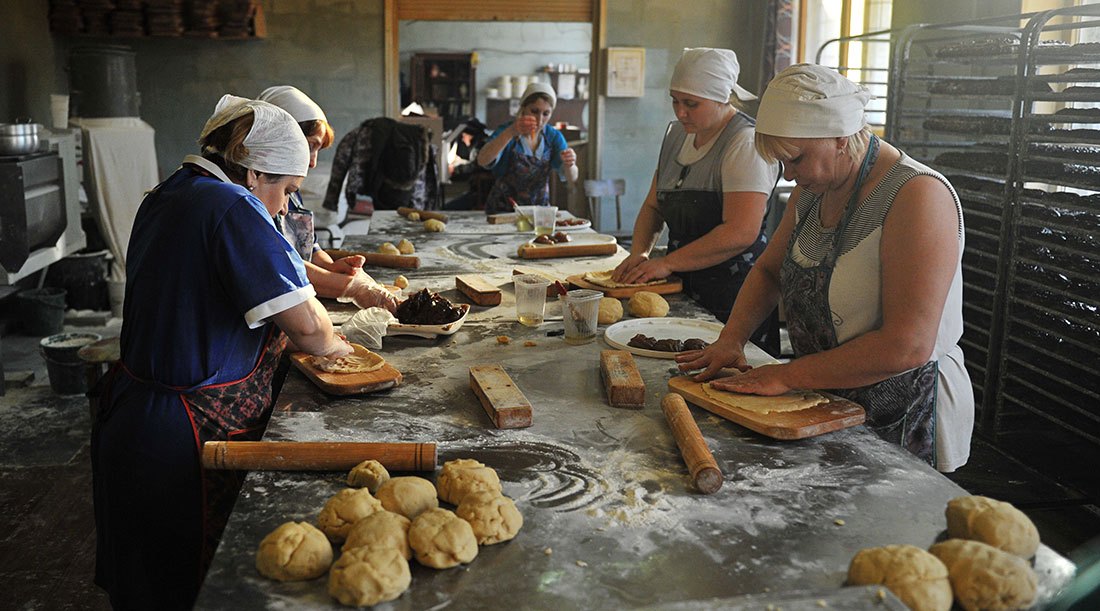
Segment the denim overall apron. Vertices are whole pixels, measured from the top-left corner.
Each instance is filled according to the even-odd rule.
[[[841,239],[858,205],[858,195],[878,155],[879,140],[873,136],[857,177],[855,189],[842,218],[832,235],[833,243],[823,260],[817,265],[804,268],[793,260],[791,253],[805,221],[816,212],[813,208],[799,220],[790,238],[787,253],[781,267],[780,283],[790,339],[796,358],[838,347],[829,300],[829,289],[833,271],[840,253]],[[861,387],[828,391],[860,404],[866,411],[866,425],[884,440],[897,444],[934,467],[935,457],[935,408],[937,384],[937,361],[930,361],[921,366],[879,382]]]

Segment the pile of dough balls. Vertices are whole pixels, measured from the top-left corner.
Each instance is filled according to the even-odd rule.
[[[628,309],[632,316],[637,317],[663,317],[667,315],[669,311],[669,305],[667,301],[658,294],[650,291],[638,291],[631,296],[628,303]]]
[[[965,610],[1027,608],[1034,600],[1037,589],[1037,577],[1027,561],[1037,551],[1039,540],[1037,530],[1026,516],[1010,504],[980,496],[967,496],[950,501],[945,512],[948,524],[948,540],[932,545],[928,551],[909,545],[893,545],[862,550],[851,560],[847,582],[852,585],[884,585],[910,608],[919,611],[949,611],[953,598]]]
[[[445,569],[473,561],[480,547],[513,539],[524,521],[513,500],[504,496],[496,471],[473,459],[458,459],[445,463],[440,471],[438,489],[429,480],[418,477],[392,477],[381,463],[369,459],[357,465],[346,475],[348,487],[331,496],[320,513],[317,527],[305,522],[282,524],[262,540],[256,556],[256,568],[265,576],[280,581],[312,580],[327,573],[329,594],[346,606],[367,606],[396,599],[411,586],[410,559],[432,568]],[[333,563],[333,544],[342,544],[340,557]],[[440,499],[457,507],[455,512],[438,506]]]
[[[429,219],[424,222],[424,227],[427,231],[434,232],[444,232],[446,227],[445,223],[437,219]]]

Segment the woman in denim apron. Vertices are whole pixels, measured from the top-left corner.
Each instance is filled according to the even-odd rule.
[[[798,183],[774,238],[750,274],[718,341],[704,350],[678,356],[681,370],[704,369],[697,380],[715,379],[722,367],[737,367],[747,373],[712,381],[722,390],[772,395],[796,388],[824,389],[862,405],[867,413],[866,424],[873,432],[945,472],[966,464],[973,423],[973,394],[958,343],[962,333],[961,268],[964,223],[958,197],[945,177],[877,138],[865,124],[864,107],[871,95],[830,68],[800,63],[778,74],[764,94],[758,116],[756,145],[763,156],[784,162],[784,176]],[[781,299],[796,358],[788,363],[749,368],[743,353],[744,342],[756,322]]]
[[[669,89],[677,121],[670,124],[663,141],[654,179],[634,225],[631,253],[616,269],[612,278],[620,282],[639,283],[675,275],[683,280],[684,292],[724,323],[743,283],[769,241],[764,230],[766,206],[779,175],[778,164],[761,158],[753,148],[754,120],[734,107],[733,101],[755,99],[753,95],[737,85],[739,66],[734,52],[726,49],[687,48],[675,68]],[[749,339],[775,356],[779,354],[778,316],[771,312]],[[668,247],[666,257],[649,258],[664,227],[668,226]]]

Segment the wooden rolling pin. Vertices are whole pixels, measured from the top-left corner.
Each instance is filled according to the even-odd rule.
[[[365,258],[367,264],[384,267],[405,268],[415,269],[420,267],[420,260],[417,256],[403,255],[399,255],[354,251],[348,251],[332,249],[326,249],[326,252],[335,260],[348,256],[359,255]]]
[[[275,442],[218,441],[204,443],[202,461],[205,469],[233,469],[299,471],[347,470],[366,460],[377,460],[389,471],[434,471],[436,464],[436,447],[434,443],[313,442]]]
[[[682,456],[690,471],[693,481],[698,489],[705,494],[711,494],[719,490],[723,482],[723,476],[697,426],[683,397],[675,393],[670,393],[661,399],[662,409],[669,424]]]
[[[400,207],[396,210],[399,215],[407,217],[409,213],[415,212],[420,215],[421,220],[436,219],[447,223],[448,218],[445,214],[431,211],[423,210],[407,207]]]

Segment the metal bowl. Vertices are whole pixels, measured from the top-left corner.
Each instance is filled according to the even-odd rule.
[[[35,123],[13,123],[11,124],[0,124],[0,155],[20,155],[35,152],[39,146],[39,131],[40,125]]]

